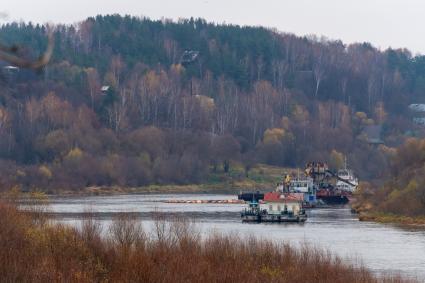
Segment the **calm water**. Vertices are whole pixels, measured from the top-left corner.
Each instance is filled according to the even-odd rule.
[[[238,204],[176,204],[164,203],[165,200],[180,199],[188,200],[195,199],[231,199],[237,197],[226,195],[182,195],[132,195],[62,198],[52,198],[49,210],[57,215],[61,222],[79,226],[82,213],[90,211],[101,221],[105,231],[113,216],[119,212],[138,212],[147,230],[152,224],[151,216],[152,212],[157,211],[181,214],[196,220],[198,226],[202,233],[208,233],[214,231],[239,234],[240,236],[253,235],[263,238],[287,242],[297,245],[307,243],[318,247],[327,249],[344,258],[357,263],[361,262],[374,272],[378,274],[398,273],[425,282],[425,229],[409,229],[388,225],[364,222],[359,222],[355,215],[351,214],[349,208],[331,208],[315,209],[308,211],[309,218],[305,224],[245,224],[240,221],[240,212],[245,206]]]

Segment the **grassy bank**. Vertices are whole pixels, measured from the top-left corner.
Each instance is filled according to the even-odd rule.
[[[400,204],[394,207],[386,207],[387,200],[386,194],[382,194],[378,197],[373,197],[376,193],[376,189],[369,184],[361,183],[358,191],[356,194],[355,201],[351,205],[352,209],[359,215],[359,221],[370,221],[382,223],[390,223],[404,225],[425,226],[425,216],[414,216],[406,214],[410,210],[403,211],[393,208],[401,208]],[[382,201],[381,199],[385,199],[386,201]],[[397,210],[397,213],[393,212]]]
[[[81,229],[50,223],[39,213],[22,213],[10,204],[0,203],[0,277],[3,282],[405,282],[400,278],[376,278],[365,268],[348,264],[324,251],[307,247],[295,249],[287,245],[253,239],[243,240],[237,237],[214,234],[201,239],[200,234],[192,224],[184,219],[166,219],[161,215],[157,216],[154,232],[148,234],[144,232],[140,223],[136,219],[129,216],[121,215],[114,219],[106,236],[101,233],[99,223],[90,218],[85,218]]]
[[[382,223],[390,223],[406,225],[418,225],[425,226],[425,217],[412,217],[406,216],[387,213],[377,212],[363,212],[359,214],[359,220],[362,221],[370,221]]]
[[[214,193],[235,194],[241,191],[252,191],[256,190],[265,191],[274,189],[276,184],[282,177],[285,172],[293,172],[297,170],[295,169],[278,167],[261,164],[254,165],[247,174],[244,167],[239,164],[232,164],[231,169],[227,173],[223,172],[222,168],[218,168],[217,172],[211,171],[203,182],[196,184],[155,184],[147,186],[137,187],[103,186],[89,187],[79,190],[68,190],[64,189],[55,191],[54,194],[67,195],[101,195],[143,193]]]

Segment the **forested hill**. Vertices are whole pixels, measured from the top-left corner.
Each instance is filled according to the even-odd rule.
[[[73,26],[55,26],[55,48],[52,60],[46,68],[39,72],[3,68],[0,84],[0,180],[3,189],[18,184],[26,188],[79,188],[96,185],[137,186],[156,183],[193,183],[205,181],[210,173],[219,170],[228,171],[232,164],[244,164],[247,171],[253,163],[263,163],[284,166],[302,166],[307,160],[328,160],[335,166],[341,163],[342,154],[346,154],[352,167],[364,178],[375,178],[386,168],[388,146],[395,146],[402,142],[407,132],[416,133],[407,112],[407,104],[424,102],[425,84],[425,57],[412,55],[406,50],[378,50],[368,43],[346,45],[339,41],[300,37],[263,28],[213,24],[202,20],[158,21],[114,15],[92,18]],[[14,23],[3,25],[0,30],[0,41],[9,45],[19,44],[22,56],[35,57],[43,51],[47,43],[45,26]],[[371,146],[362,132],[370,125],[381,125],[384,145]]]

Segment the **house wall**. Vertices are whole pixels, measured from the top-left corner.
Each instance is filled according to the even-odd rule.
[[[285,210],[285,204],[287,207],[288,212],[293,212],[294,214],[298,214],[301,208],[299,202],[286,202],[288,203],[280,202],[266,202],[260,204],[260,210],[267,210],[269,214],[281,214],[281,212]]]

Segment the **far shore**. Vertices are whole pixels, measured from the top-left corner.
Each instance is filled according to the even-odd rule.
[[[413,226],[425,226],[425,217],[412,217],[385,213],[375,212],[363,212],[359,214],[359,220],[362,221],[368,221],[373,222],[393,224],[397,224]]]
[[[232,195],[239,194],[241,191],[246,192],[262,191],[263,192],[273,189],[271,185],[260,184],[248,184],[244,182],[240,184],[233,182],[232,183],[212,184],[201,184],[179,185],[154,185],[139,187],[128,187],[112,186],[108,187],[104,186],[89,187],[79,190],[60,190],[48,193],[48,195],[63,196],[101,196],[127,194],[174,194],[178,193],[183,194],[193,194],[197,193],[214,194],[227,194]]]

